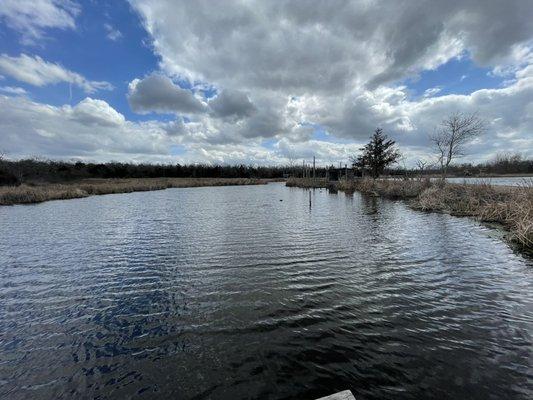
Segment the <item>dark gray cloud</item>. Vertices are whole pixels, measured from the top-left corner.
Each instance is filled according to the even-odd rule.
[[[278,115],[270,110],[263,110],[247,121],[240,130],[243,137],[248,138],[262,137],[263,138],[270,138],[284,131],[283,122],[282,118]]]
[[[206,106],[199,100],[194,95],[190,90],[183,89],[173,83],[171,79],[163,75],[155,74],[140,80],[134,80],[130,85],[128,96],[128,100],[131,107],[135,112],[144,113],[151,112],[168,113],[189,114],[202,113],[206,111]]]
[[[165,132],[170,136],[180,136],[184,134],[185,134],[186,130],[185,124],[183,123],[182,119],[177,119],[175,120],[170,122],[162,126]]]
[[[215,116],[224,118],[227,117],[243,118],[251,115],[257,110],[246,93],[236,90],[226,89],[216,96],[213,100],[209,101],[209,105]]]
[[[193,76],[228,88],[280,90],[297,94],[321,91],[338,91],[368,85],[372,87],[406,77],[428,68],[434,68],[448,59],[465,51],[470,52],[474,60],[484,65],[494,65],[511,56],[514,46],[526,43],[533,35],[531,0],[472,0],[422,1],[400,0],[391,2],[386,0],[323,1],[317,0],[267,2],[263,1],[238,2],[130,0],[144,20],[146,27],[154,38],[155,49],[162,56],[162,65],[167,72]]]

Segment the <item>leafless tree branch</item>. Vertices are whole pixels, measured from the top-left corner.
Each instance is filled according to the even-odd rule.
[[[484,122],[478,117],[477,113],[469,114],[465,114],[457,112],[442,121],[440,128],[430,137],[437,155],[438,161],[441,167],[443,178],[446,176],[447,169],[452,161],[465,155],[465,145],[472,140],[483,133],[485,129]]]

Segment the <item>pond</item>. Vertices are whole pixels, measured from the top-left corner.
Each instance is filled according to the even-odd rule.
[[[463,183],[472,184],[487,184],[499,186],[533,186],[533,177],[529,176],[519,177],[513,177],[488,177],[484,178],[470,177],[457,177],[447,178],[448,182],[463,184]]]
[[[177,189],[91,197],[26,206],[0,207],[0,397],[12,399],[89,398],[112,399],[134,398],[215,399],[312,399],[350,388],[357,399],[531,399],[533,395],[533,262],[501,241],[499,232],[466,218],[412,211],[402,202],[314,189],[310,209],[308,191],[278,184],[255,186]]]

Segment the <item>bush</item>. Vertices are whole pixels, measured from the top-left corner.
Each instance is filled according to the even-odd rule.
[[[19,186],[21,183],[19,179],[16,175],[9,171],[3,168],[0,168],[0,186]]]

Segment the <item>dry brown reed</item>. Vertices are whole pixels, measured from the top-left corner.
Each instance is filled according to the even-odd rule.
[[[366,179],[359,179],[357,180],[340,182],[340,190],[356,191],[356,190],[364,193],[391,198],[405,199],[417,197],[426,189],[431,185],[428,179],[405,180],[401,179],[384,179],[380,180]]]
[[[511,239],[530,251],[533,251],[533,186],[527,185],[516,187],[499,187],[486,184],[476,185],[467,185],[447,184],[441,187],[433,186],[422,193],[415,202],[415,206],[423,210],[434,211],[442,211],[461,216],[472,216],[484,222],[496,222],[504,225],[511,232]]]
[[[297,178],[291,177],[286,180],[286,186],[289,187],[312,188],[326,188],[328,184],[327,180],[323,178]]]

